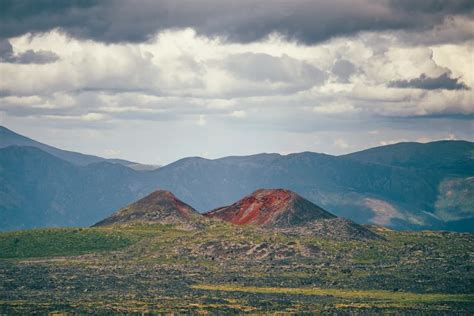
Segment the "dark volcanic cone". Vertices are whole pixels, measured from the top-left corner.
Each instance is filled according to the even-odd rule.
[[[203,217],[195,209],[176,198],[171,192],[160,190],[158,190],[118,211],[107,218],[92,226],[104,226],[118,224],[124,224],[133,222],[170,224],[189,223],[199,221]]]
[[[260,189],[245,197],[234,204],[216,209],[204,214],[206,217],[217,218],[239,225],[251,224],[262,225],[268,227],[288,227],[302,225],[315,220],[336,218],[336,216],[328,212],[311,202],[291,191],[283,189]]]

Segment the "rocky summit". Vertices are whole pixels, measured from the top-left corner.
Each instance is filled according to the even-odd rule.
[[[202,216],[193,208],[177,198],[170,192],[162,190],[158,190],[118,211],[105,219],[92,226],[104,226],[118,224],[138,223],[161,224],[174,224],[194,222],[200,220]]]

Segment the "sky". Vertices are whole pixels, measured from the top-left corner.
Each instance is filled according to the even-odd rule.
[[[29,137],[63,149],[153,164],[166,164],[189,155],[210,158],[266,152],[289,153],[307,151],[321,152],[338,155],[372,147],[406,141],[426,142],[443,139],[474,140],[474,0],[333,0],[329,1],[283,0],[228,0],[110,1],[0,0],[0,124]]]

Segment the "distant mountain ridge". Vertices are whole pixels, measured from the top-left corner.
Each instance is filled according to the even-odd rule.
[[[108,159],[92,155],[89,155],[76,152],[59,149],[36,141],[16,133],[6,127],[0,126],[0,148],[5,148],[11,146],[33,147],[38,148],[54,156],[77,165],[83,166],[94,163],[106,161],[112,163],[116,163],[138,170],[151,170],[156,169],[157,166],[146,165],[121,159]]]
[[[344,156],[362,161],[406,168],[419,168],[433,170],[441,170],[455,174],[463,174],[467,171],[474,172],[474,147],[472,142],[464,141],[436,141],[428,143],[423,143],[407,142],[373,148],[349,154]],[[440,153],[449,153],[449,155],[440,155]]]
[[[295,192],[334,214],[348,218],[358,223],[371,223],[398,229],[445,229],[459,231],[474,231],[474,200],[473,163],[474,143],[462,141],[445,141],[425,144],[405,143],[379,147],[343,156],[336,156],[307,152],[286,155],[266,154],[227,157],[213,160],[196,157],[185,158],[153,171],[139,171],[105,160],[85,165],[72,163],[37,148],[22,146],[11,146],[0,149],[0,230],[48,226],[88,226],[108,216],[114,211],[143,197],[158,188],[172,192],[181,200],[201,212],[232,203],[242,197],[260,188],[284,188]]]

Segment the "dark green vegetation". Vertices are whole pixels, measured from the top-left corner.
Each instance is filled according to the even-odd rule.
[[[0,258],[19,258],[40,257],[63,256],[70,256],[93,252],[118,250],[129,246],[139,240],[140,236],[127,231],[104,230],[75,228],[55,228],[51,229],[40,229],[21,231],[3,233],[0,239]]]
[[[227,223],[211,221],[198,229],[184,226],[162,225],[133,225],[80,229],[75,228],[36,230],[0,234],[0,312],[21,314],[37,312],[118,313],[173,312],[252,313],[277,311],[296,312],[310,312],[405,313],[409,312],[474,314],[474,236],[468,233],[426,232],[398,232],[375,227],[369,228],[385,239],[340,241],[307,235],[295,235],[279,230],[268,230],[251,226],[235,226]]]
[[[46,152],[41,148],[26,147],[24,142],[4,141],[9,130],[4,130],[0,136],[0,147],[7,145],[18,145],[0,149],[0,230],[7,230],[49,226],[88,226],[106,217],[116,210],[159,188],[174,192],[177,197],[201,212],[229,204],[259,188],[286,188],[294,191],[332,213],[351,219],[358,223],[371,223],[400,229],[445,229],[457,231],[473,231],[474,223],[474,183],[474,143],[462,141],[442,141],[425,144],[404,143],[376,148],[361,152],[339,157],[308,152],[288,155],[266,154],[210,160],[196,157],[183,159],[153,171],[137,171],[117,163],[105,160],[91,163],[80,163]],[[32,146],[31,140],[26,145]]]

